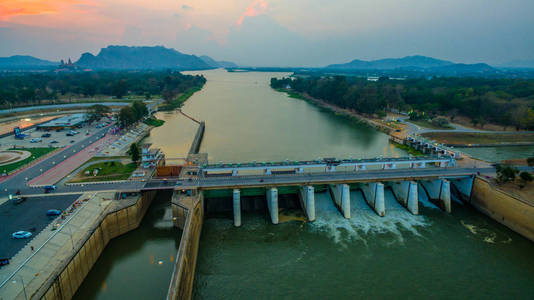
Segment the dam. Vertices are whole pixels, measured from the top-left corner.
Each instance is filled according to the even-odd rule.
[[[474,210],[459,199],[458,189],[468,188],[455,181],[468,179],[473,171],[460,174],[461,178],[433,175],[435,181],[441,177],[450,182],[451,213],[447,213],[430,199],[422,186],[431,189],[422,179],[397,180],[373,180],[384,185],[384,216],[380,216],[364,197],[362,183],[338,182],[333,189],[325,183],[313,184],[315,220],[310,222],[301,203],[301,182],[260,185],[260,177],[271,184],[260,169],[250,186],[207,189],[202,192],[204,211],[194,214],[203,221],[199,241],[189,240],[192,249],[198,241],[198,256],[192,285],[188,289],[194,299],[271,299],[275,297],[288,297],[298,299],[354,297],[419,297],[434,298],[457,297],[459,287],[466,296],[482,297],[488,293],[524,298],[532,294],[533,265],[529,255],[534,249],[531,242]],[[209,80],[206,87],[191,98],[183,107],[184,112],[206,121],[206,131],[198,152],[210,154],[209,165],[252,162],[294,162],[326,157],[375,159],[380,158],[406,158],[408,154],[389,143],[387,136],[353,120],[345,119],[270,89],[268,82],[270,77],[284,75],[279,73],[227,73],[221,70],[203,72]],[[187,239],[176,226],[171,201],[176,201],[177,195],[171,199],[166,198],[149,208],[147,222],[143,221],[140,228],[109,244],[76,294],[74,299],[113,299],[119,296],[151,296],[159,299],[167,297],[180,243],[176,238]],[[165,152],[178,156],[186,156],[199,126],[177,113],[159,113],[158,117],[165,120],[167,124],[152,131],[148,141]],[[238,189],[241,202],[241,226],[236,227],[233,207],[234,189]],[[274,224],[267,201],[268,191],[272,201],[278,195],[278,224]],[[228,181],[238,180],[249,172],[238,170],[237,176],[231,176],[232,170],[223,170]],[[299,175],[294,169],[292,174],[276,174],[276,169],[273,176],[288,182]],[[216,179],[218,171],[208,171],[205,181]],[[417,215],[411,200],[416,189],[418,198]],[[191,185],[186,178],[181,187],[196,188],[194,178]],[[410,169],[416,171],[440,167],[436,165]],[[357,172],[390,172],[381,168]],[[159,272],[154,276],[146,276],[146,272]],[[405,168],[398,163],[396,170]],[[134,269],[144,270],[138,275]],[[398,188],[390,186],[399,182]],[[172,183],[171,188],[180,191]]]

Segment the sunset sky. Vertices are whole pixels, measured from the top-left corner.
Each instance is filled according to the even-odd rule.
[[[530,0],[333,0],[174,0],[0,0],[0,56],[23,54],[54,60],[71,57],[76,61],[83,52],[98,53],[99,49],[108,45],[161,45],[174,48],[182,52],[199,55],[206,54],[218,60],[230,60],[244,65],[267,66],[318,66],[349,61],[353,59],[372,59],[419,54],[461,62],[483,62],[498,64],[514,60],[534,60],[534,1]]]

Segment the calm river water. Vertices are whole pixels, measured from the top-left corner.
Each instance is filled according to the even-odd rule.
[[[220,218],[207,219],[204,224],[197,267],[194,299],[274,299],[407,298],[531,298],[534,294],[534,244],[489,219],[458,203],[454,203],[452,215],[445,214],[423,198],[419,217],[411,215],[394,200],[387,191],[386,217],[380,218],[366,205],[358,192],[351,192],[352,220],[343,219],[333,204],[328,193],[316,193],[317,220],[313,224],[294,220],[273,226],[263,214],[243,213],[243,227],[234,228],[230,219]],[[206,122],[206,134],[200,151],[209,153],[209,161],[262,161],[292,159],[301,160],[322,157],[357,157],[402,156],[406,154],[390,145],[386,135],[355,122],[321,110],[314,106],[269,89],[269,79],[284,73],[228,73],[223,70],[201,71],[208,79],[207,85],[184,105],[183,111]],[[127,297],[131,299],[163,298],[167,290],[173,258],[178,246],[179,232],[170,228],[168,204],[160,203],[152,206],[141,228],[110,243],[77,295],[77,299],[113,299]],[[177,113],[159,113],[159,117],[166,121],[165,125],[152,131],[149,141],[163,149],[168,157],[182,157],[187,153],[197,125]]]

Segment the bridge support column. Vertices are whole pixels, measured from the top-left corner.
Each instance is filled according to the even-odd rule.
[[[237,169],[233,169],[232,172],[232,176],[237,176],[238,174],[238,170]]]
[[[395,195],[396,199],[413,214],[416,215],[418,214],[418,190],[417,183],[412,181],[405,181],[401,182],[397,182],[391,185],[392,190]]]
[[[271,218],[272,223],[274,224],[278,224],[279,222],[278,198],[278,192],[277,188],[269,188],[266,192],[267,204]]]
[[[234,226],[238,227],[241,226],[241,209],[240,190],[238,189],[234,189],[233,192],[233,210],[234,222]]]
[[[350,189],[349,185],[345,184],[337,184],[335,185],[329,185],[330,192],[334,202],[345,218],[349,219],[351,218],[350,209]]]
[[[381,183],[370,183],[362,186],[362,190],[366,201],[375,211],[381,217],[385,216],[385,208],[384,189],[384,185]]]
[[[315,221],[315,208],[314,187],[312,186],[304,186],[300,188],[299,193],[301,205],[303,208],[306,214],[308,221]]]
[[[451,213],[451,205],[450,182],[445,179],[436,179],[438,180],[426,181],[421,181],[419,182],[424,191],[426,192],[429,199],[431,201],[443,210],[447,212],[447,213]]]

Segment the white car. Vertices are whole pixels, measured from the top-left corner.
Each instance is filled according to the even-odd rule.
[[[32,236],[32,233],[25,231],[17,231],[12,234],[12,238],[17,239],[21,239],[28,238]]]
[[[32,143],[37,143],[42,141],[42,139],[40,138],[34,138],[29,141]]]

